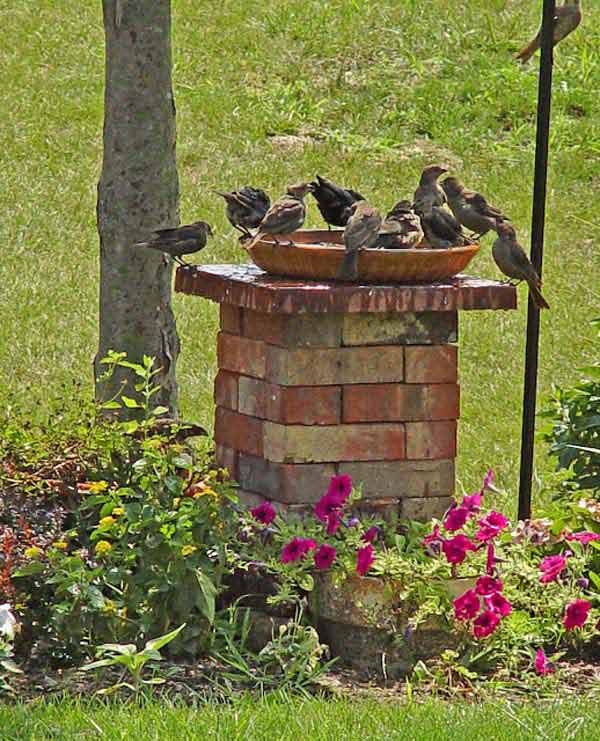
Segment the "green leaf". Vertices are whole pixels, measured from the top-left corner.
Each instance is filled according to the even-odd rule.
[[[134,420],[130,420],[122,423],[122,427],[123,431],[127,434],[133,434],[138,430],[140,426],[138,422]]]
[[[298,583],[301,589],[308,592],[312,592],[314,588],[314,577],[310,574],[304,574],[301,579],[299,579]]]
[[[6,670],[12,673],[19,674],[23,674],[23,672],[15,663],[15,662],[9,659],[5,659],[0,661],[0,665]]]
[[[159,416],[165,414],[169,412],[168,408],[164,406],[157,406],[152,409],[152,414],[156,416]]]
[[[173,640],[181,631],[185,627],[186,623],[184,623],[171,632],[160,637],[147,642],[144,650],[158,650]]]
[[[103,667],[108,666],[114,665],[115,660],[111,658],[102,659],[83,666],[81,667],[81,671],[87,671]]]
[[[103,409],[119,409],[122,407],[121,406],[117,401],[113,400],[111,401],[105,402],[102,406]]]
[[[589,574],[590,579],[596,588],[596,589],[600,590],[600,575],[593,571],[590,571]]]
[[[123,395],[120,397],[127,408],[141,408],[139,403],[134,399],[130,397]]]
[[[35,575],[43,572],[46,568],[44,564],[38,561],[31,561],[13,572],[12,577],[22,577]]]
[[[198,596],[198,607],[203,615],[211,625],[214,623],[215,615],[215,604],[217,591],[212,579],[199,568],[195,570],[196,576],[201,592]]]
[[[111,652],[130,656],[135,654],[137,650],[135,644],[119,644],[107,643],[99,646],[98,651],[101,652]]]

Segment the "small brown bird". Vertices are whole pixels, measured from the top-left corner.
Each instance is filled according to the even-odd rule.
[[[259,225],[258,230],[253,242],[258,241],[265,233],[273,236],[276,243],[279,243],[276,236],[280,234],[289,234],[301,228],[306,216],[306,206],[304,202],[305,196],[313,190],[313,184],[305,182],[289,186],[285,195],[275,201],[262,220]]]
[[[508,220],[506,216],[498,209],[488,203],[484,196],[478,192],[467,190],[462,182],[457,177],[448,177],[440,184],[446,195],[449,207],[460,224],[470,230],[480,238],[491,230],[495,230],[497,220]]]
[[[498,236],[492,247],[492,255],[499,269],[508,277],[520,281],[525,280],[528,284],[530,295],[538,309],[550,307],[540,292],[541,281],[525,252],[518,242],[514,227],[508,222],[498,221],[496,228]]]
[[[365,201],[358,201],[351,206],[352,213],[344,231],[344,241],[346,252],[337,277],[342,280],[355,280],[357,276],[358,262],[358,252],[363,249],[368,249],[374,247],[378,237],[378,233],[382,223],[382,217],[378,210]]]
[[[316,200],[320,212],[328,226],[345,227],[351,215],[351,207],[353,203],[364,200],[364,197],[359,193],[351,189],[340,186],[328,179],[317,175],[316,181],[312,183],[313,187],[312,194]]]
[[[576,29],[581,22],[582,18],[581,0],[565,0],[562,6],[556,8],[554,19],[553,40],[553,47]],[[526,63],[540,47],[541,43],[541,27],[536,36],[526,45],[520,50],[516,57],[521,63]]]
[[[224,198],[226,202],[226,215],[230,223],[246,237],[250,234],[250,230],[258,227],[271,205],[270,199],[265,191],[249,186],[244,186],[240,190],[229,192],[215,190],[214,192]]]
[[[430,247],[438,249],[445,249],[458,246],[463,246],[473,241],[463,233],[461,226],[452,213],[442,206],[433,206],[428,212],[420,214],[422,228],[425,236],[425,240]]]
[[[441,206],[446,203],[446,197],[444,192],[437,181],[440,176],[449,171],[445,167],[438,165],[430,165],[423,170],[420,179],[419,185],[414,193],[413,204],[414,211],[420,214],[427,212],[434,206]]]
[[[379,231],[376,247],[383,249],[409,249],[417,247],[424,237],[419,216],[412,209],[410,201],[406,200],[401,200],[389,211]]]
[[[173,228],[154,230],[155,237],[147,241],[136,243],[134,247],[144,247],[159,250],[173,257],[176,262],[181,265],[190,265],[181,258],[185,255],[195,253],[205,247],[209,236],[214,236],[209,224],[203,220],[191,224]]]

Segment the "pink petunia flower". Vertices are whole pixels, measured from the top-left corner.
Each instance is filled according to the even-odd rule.
[[[309,550],[316,548],[317,544],[313,539],[300,537],[296,536],[288,543],[283,547],[280,558],[281,562],[286,563],[292,562],[304,557]]]
[[[344,501],[339,494],[331,493],[328,492],[320,498],[320,500],[316,503],[314,511],[315,515],[320,521],[325,522],[327,521],[330,514],[339,512],[343,508]]]
[[[357,563],[356,570],[358,574],[362,576],[367,573],[374,560],[374,550],[372,544],[368,543],[367,545],[357,550]]]
[[[330,535],[334,534],[338,529],[341,523],[341,519],[337,511],[328,513],[327,520],[326,534]]]
[[[576,599],[567,606],[563,620],[563,624],[567,630],[571,630],[577,627],[582,627],[586,621],[592,604],[588,601],[583,599]]]
[[[435,524],[433,530],[429,535],[425,536],[421,542],[422,545],[425,546],[431,543],[437,543],[442,541],[443,539],[440,532],[440,528],[439,524]]]
[[[588,531],[582,531],[580,532],[574,533],[567,535],[567,540],[577,541],[585,545],[589,544],[589,542],[594,541],[600,539],[600,534],[594,532]]]
[[[480,491],[474,493],[470,495],[464,495],[461,506],[467,509],[469,513],[473,513],[479,510],[481,505],[482,496],[482,492]]]
[[[539,580],[542,583],[548,583],[556,580],[558,576],[564,569],[566,565],[566,558],[562,555],[553,555],[543,558],[539,565],[539,569],[543,572]]]
[[[490,595],[496,592],[501,592],[503,585],[501,580],[492,577],[488,575],[482,575],[477,579],[475,590],[479,595],[486,596]]]
[[[332,564],[336,555],[336,548],[328,544],[322,544],[316,551],[314,555],[314,561],[317,569],[323,570],[329,568]]]
[[[490,610],[485,610],[475,620],[473,624],[473,632],[476,638],[481,638],[486,637],[495,631],[500,621],[500,617],[497,613]]]
[[[499,592],[495,592],[484,597],[484,602],[487,609],[503,617],[508,616],[512,611],[512,604]]]
[[[536,652],[535,662],[534,663],[536,672],[541,675],[550,674],[555,672],[555,668],[548,660],[542,648],[538,648]]]
[[[480,528],[475,537],[481,541],[488,541],[497,536],[508,523],[508,519],[501,513],[492,510],[488,515],[478,521]]]
[[[463,534],[459,534],[450,539],[443,541],[442,545],[442,549],[449,563],[457,564],[461,563],[465,560],[467,551],[476,551],[477,547]]]
[[[260,504],[250,510],[252,517],[263,524],[268,525],[276,518],[276,512],[274,507],[270,501],[265,500]]]
[[[479,611],[480,607],[480,600],[476,593],[473,589],[469,589],[460,596],[453,600],[455,616],[458,620],[469,620],[475,617]]]
[[[482,487],[482,492],[491,489],[493,483],[494,477],[494,472],[492,468],[490,468],[487,473],[484,477]]]
[[[468,518],[469,512],[465,507],[461,506],[460,507],[456,507],[450,510],[444,522],[445,529],[450,532],[455,531],[464,526]]]
[[[346,474],[341,474],[332,477],[326,493],[340,498],[342,503],[346,501],[350,495],[352,490],[352,479],[350,475]]]
[[[496,560],[495,555],[495,550],[492,541],[489,541],[487,546],[486,573],[491,576],[494,572],[494,568]]]
[[[368,528],[362,536],[362,540],[368,543],[373,543],[376,539],[379,533],[379,526],[372,526]]]

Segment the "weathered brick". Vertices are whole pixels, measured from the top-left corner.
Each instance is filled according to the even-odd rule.
[[[264,457],[270,461],[295,463],[310,462],[326,462],[368,460],[393,460],[405,458],[405,432],[403,424],[370,424],[311,427],[294,425],[286,426],[270,422],[264,422]]]
[[[290,514],[304,516],[312,516],[312,511],[313,507],[310,505],[294,505],[283,503],[277,500],[266,497],[258,493],[239,488],[235,491],[241,506],[250,509],[258,505],[266,499],[272,503],[277,513],[281,514],[285,516]]]
[[[386,344],[431,344],[436,345],[457,342],[458,336],[458,317],[457,312],[420,312],[390,313],[382,315],[372,314],[348,314],[344,315],[342,343],[346,346]]]
[[[265,350],[267,346],[262,342],[233,335],[223,332],[219,332],[217,340],[217,348],[218,368],[261,378],[265,377],[266,363]]]
[[[425,460],[421,461],[408,460],[404,461],[349,462],[339,466],[340,472],[350,474],[355,485],[361,487],[363,499],[367,500],[387,497],[406,498],[453,496],[455,481],[453,460]]]
[[[215,449],[215,456],[217,464],[222,467],[227,469],[232,479],[237,480],[237,470],[238,452],[228,446],[216,444]]]
[[[456,434],[457,426],[455,421],[435,421],[431,422],[406,422],[406,456],[409,460],[454,458],[456,454]]]
[[[242,488],[251,491],[259,492],[265,496],[290,504],[315,503],[325,492],[332,476],[336,474],[336,465],[327,463],[315,464],[287,464],[270,462],[258,457],[240,454],[238,462],[238,482]]]
[[[338,314],[305,315],[267,314],[246,309],[244,313],[243,326],[243,333],[246,337],[264,341],[271,344],[287,347],[336,347],[341,345],[343,316]]]
[[[438,346],[406,346],[405,351],[405,383],[454,383],[457,379],[457,347],[453,345],[440,345]]]
[[[314,425],[339,424],[341,417],[341,388],[332,386],[316,387],[285,387],[244,376],[239,376],[239,411],[245,414],[287,424],[301,424]]]
[[[363,383],[399,382],[403,380],[403,348],[395,346],[383,347],[365,347],[318,349],[285,349],[269,345],[267,349],[266,380],[283,385],[300,386],[333,385]]]
[[[253,455],[263,456],[263,421],[258,419],[231,411],[217,406],[215,413],[215,428],[214,435],[216,443]]]
[[[242,335],[242,314],[243,310],[239,307],[228,304],[222,303],[220,305],[220,329],[231,334]]]
[[[457,419],[459,415],[459,386],[455,384],[358,384],[343,387],[343,423],[380,421],[411,421]]]
[[[399,499],[390,497],[381,498],[366,500],[360,500],[354,507],[361,515],[372,516],[383,518],[386,522],[391,523],[399,519],[401,510],[401,504]]]
[[[216,405],[222,407],[235,411],[238,409],[238,375],[222,370],[217,373],[214,384],[214,400]]]
[[[402,499],[400,515],[403,519],[423,521],[428,521],[434,517],[441,518],[450,505],[451,499],[447,497],[430,497],[422,499],[418,498]]]

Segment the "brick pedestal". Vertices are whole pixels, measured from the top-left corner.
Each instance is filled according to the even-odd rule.
[[[242,501],[251,506],[266,497],[283,508],[304,509],[322,496],[333,473],[346,472],[362,487],[364,508],[415,519],[425,519],[444,512],[453,494],[459,395],[457,367],[458,313],[460,309],[507,309],[516,307],[516,289],[495,282],[462,277],[430,286],[361,286],[293,281],[269,276],[253,266],[200,266],[178,269],[175,290],[207,297],[221,302],[218,344],[218,372],[215,382],[215,438],[218,460],[239,483]]]

